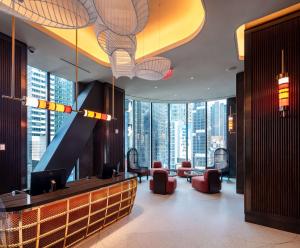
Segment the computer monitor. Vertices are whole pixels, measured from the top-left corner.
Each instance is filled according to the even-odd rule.
[[[99,176],[99,178],[104,179],[108,179],[113,177],[114,176],[118,176],[120,171],[120,162],[119,162],[114,166],[112,166],[109,164],[108,163],[103,165],[102,173]]]
[[[111,164],[106,163],[108,164],[104,164],[102,169],[102,173],[99,176],[99,178],[103,179],[107,179],[112,178],[113,172],[113,168],[109,165]]]
[[[31,175],[31,185],[30,194],[33,195],[37,195],[50,192],[50,191],[54,191],[60,189],[65,188],[66,183],[67,179],[67,174],[66,169],[58,169],[54,170],[48,170],[37,172],[32,172]]]

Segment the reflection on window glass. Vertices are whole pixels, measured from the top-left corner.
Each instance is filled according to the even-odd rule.
[[[133,148],[133,101],[128,99],[125,99],[125,157],[129,149]]]
[[[216,101],[211,101],[207,102],[207,149],[208,149],[207,153],[208,167],[209,167],[213,166],[214,162],[214,151],[218,148],[226,148],[226,128],[227,124],[226,117],[226,112],[227,101],[225,100],[218,100]]]
[[[28,123],[27,138],[27,156],[27,160],[28,180],[30,180],[30,174],[35,168],[45,151],[47,146],[47,111],[45,110],[28,107],[27,112]],[[38,69],[28,66],[27,79],[27,96],[47,100],[47,73]]]
[[[169,145],[168,134],[168,104],[160,103],[153,103],[152,108],[152,151],[153,161],[161,161],[164,167],[168,167],[168,149]]]
[[[181,162],[186,160],[186,151],[187,153],[186,144],[187,133],[186,118],[186,104],[170,104],[170,169],[174,169],[181,166]]]
[[[205,102],[198,102],[196,103],[192,103],[188,104],[188,144],[189,150],[188,159],[192,162],[192,166],[196,168],[204,168],[206,165],[206,106]]]
[[[28,183],[30,182],[30,175],[40,160],[47,148],[49,140],[47,140],[48,134],[48,124],[50,131],[50,138],[51,140],[62,125],[65,119],[68,115],[63,113],[49,112],[45,110],[29,107],[27,111],[28,126],[27,135],[27,153]],[[27,71],[27,95],[34,98],[47,100],[69,105],[73,104],[74,95],[73,82],[51,75],[50,76],[50,84],[47,88],[48,73],[44,71],[28,66]],[[48,123],[48,116],[50,113],[50,123]],[[49,92],[46,91],[49,87]]]
[[[135,121],[134,119],[135,126],[134,130],[135,134],[135,148],[137,149],[138,153],[138,160],[139,166],[148,167],[150,167],[150,136],[151,138],[150,129],[150,124],[151,126],[150,118],[151,104],[148,102],[135,101],[135,116],[134,114]]]
[[[67,182],[71,182],[76,180],[76,173],[75,175],[76,170],[75,169],[75,165],[72,171],[67,180]]]

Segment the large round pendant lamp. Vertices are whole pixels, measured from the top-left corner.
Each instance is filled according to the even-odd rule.
[[[148,0],[92,0],[94,4],[95,8],[103,23],[106,27],[115,33],[121,35],[134,35],[138,33],[143,30],[148,20],[149,14]]]
[[[113,32],[102,24],[98,17],[98,19],[95,25],[95,31],[99,45],[106,54],[110,56],[117,50],[122,50],[126,51],[133,59],[135,56],[136,48],[137,44],[136,37],[135,35],[131,35],[127,36],[123,35],[119,35]]]
[[[0,0],[0,10],[1,10],[17,17],[23,19],[42,25],[52,27],[66,29],[72,29],[85,27],[96,21],[97,15],[94,9],[92,2],[89,0]]]
[[[169,59],[162,57],[151,57],[145,59],[141,62],[136,65],[135,69],[135,73],[137,77],[148,80],[160,80],[164,78],[166,74],[170,69],[171,65],[171,61]]]

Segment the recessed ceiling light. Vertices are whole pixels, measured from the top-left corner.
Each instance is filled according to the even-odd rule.
[[[207,88],[207,90],[210,90],[210,88]]]
[[[177,97],[177,94],[174,94],[174,97]]]
[[[190,78],[190,80],[194,80],[195,79],[192,75]]]
[[[159,88],[157,87],[159,86],[154,86],[155,89]]]

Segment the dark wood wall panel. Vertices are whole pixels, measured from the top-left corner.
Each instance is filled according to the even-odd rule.
[[[10,95],[11,70],[11,38],[0,33],[0,144],[5,144],[7,150],[3,151],[0,151],[0,194],[16,189],[20,189],[26,185],[26,168],[27,160],[26,151],[27,129],[27,123],[26,108],[22,106],[20,102],[15,102],[2,99],[1,95]],[[26,76],[27,72],[27,48],[25,44],[16,41],[16,52],[15,61],[16,65],[15,69],[16,87],[16,96],[19,97],[26,95],[26,84],[27,80]]]
[[[237,142],[236,163],[236,172],[237,170],[236,179],[236,192],[240,194],[244,194],[244,72],[241,72],[236,75],[236,113],[237,111],[236,120],[236,136]]]
[[[231,178],[236,178],[236,154],[237,150],[236,145],[236,130],[234,132],[230,133],[227,127],[227,148],[229,155],[229,174]],[[228,98],[227,101],[227,121],[230,114],[230,108],[231,110],[231,114],[233,115],[234,121],[234,129],[236,129],[236,99],[235,97],[231,98]]]
[[[104,164],[108,164],[110,166],[116,166],[120,161],[120,170],[124,172],[124,106],[125,94],[124,90],[119,88],[115,88],[115,115],[116,119],[109,122],[99,122],[96,127],[94,131],[94,174],[101,174]],[[108,113],[112,113],[112,89],[111,85],[106,83],[102,85],[103,89],[103,99],[102,97],[103,105],[103,112]]]
[[[246,81],[245,104],[245,146],[246,186],[245,193],[246,220],[300,233],[300,114],[300,16],[298,12],[262,26],[246,31],[246,50],[245,73]],[[281,70],[281,49],[285,49],[286,68],[290,76],[290,112],[288,118],[281,118],[278,109],[278,94],[276,76]]]

